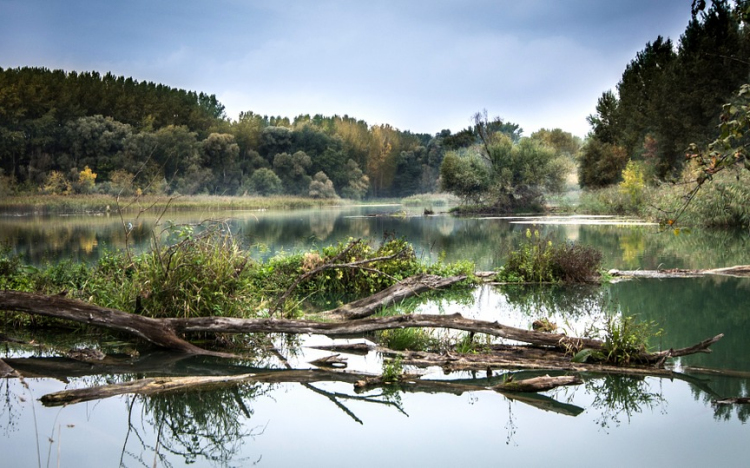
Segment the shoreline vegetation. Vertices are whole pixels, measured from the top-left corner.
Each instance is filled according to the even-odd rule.
[[[0,213],[20,215],[29,214],[84,214],[115,213],[119,210],[123,212],[136,212],[144,210],[156,212],[167,209],[175,211],[206,210],[257,210],[280,209],[301,209],[318,207],[339,206],[358,203],[354,201],[339,199],[316,199],[307,197],[289,196],[228,196],[212,195],[168,196],[145,195],[137,198],[129,197],[120,198],[110,195],[53,195],[37,194],[9,196],[0,199]]]
[[[460,295],[485,280],[521,283],[581,283],[600,275],[601,254],[585,246],[557,245],[528,230],[523,246],[511,254],[506,266],[494,275],[476,274],[472,262],[428,263],[418,259],[412,246],[403,240],[387,237],[378,248],[360,239],[304,253],[282,255],[266,261],[252,261],[218,226],[199,233],[184,229],[172,245],[155,245],[151,251],[134,257],[126,250],[103,257],[96,265],[64,263],[40,269],[28,267],[7,252],[0,256],[0,310],[6,311],[3,322],[6,330],[69,326],[70,321],[136,337],[157,346],[189,354],[229,358],[271,347],[270,337],[276,334],[320,334],[328,336],[366,336],[375,341],[386,354],[409,350],[427,353],[419,359],[456,369],[457,360],[438,357],[445,352],[483,356],[482,365],[505,367],[511,365],[544,369],[635,373],[661,372],[668,358],[705,351],[723,336],[719,335],[685,349],[650,352],[648,342],[653,336],[651,323],[636,323],[632,317],[610,318],[601,330],[592,330],[580,337],[568,336],[547,320],[535,320],[527,330],[491,322],[464,318],[460,314],[436,315],[414,313],[414,307],[396,307],[408,301],[422,301],[444,293]],[[506,347],[495,348],[497,338],[525,343],[532,347],[510,345],[519,355],[510,360]],[[463,331],[463,336],[437,339],[429,333],[431,329]],[[540,347],[547,351],[541,356],[535,349]]]
[[[211,211],[234,210],[243,210],[304,209],[326,207],[396,204],[411,206],[447,207],[458,203],[458,199],[449,194],[417,194],[403,199],[386,198],[365,200],[356,200],[337,198],[330,199],[283,195],[273,196],[251,196],[191,195],[172,196],[160,195],[142,195],[138,197],[119,197],[102,194],[74,194],[70,195],[48,194],[23,194],[0,197],[0,215],[63,214],[94,214],[124,212],[136,212],[144,210],[157,212],[167,209],[175,211],[207,210]]]

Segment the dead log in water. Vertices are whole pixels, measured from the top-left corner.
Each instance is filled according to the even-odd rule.
[[[0,360],[0,378],[4,378],[18,375],[15,369],[9,365],[1,359]]]
[[[493,387],[493,390],[501,392],[510,392],[533,393],[547,391],[562,386],[579,385],[584,382],[577,376],[553,376],[546,375],[539,377],[517,381],[510,379]]]
[[[738,277],[750,277],[750,265],[740,265],[730,267],[711,269],[681,269],[677,268],[669,269],[647,270],[621,270],[613,269],[608,272],[611,276],[622,278],[650,278],[655,279],[678,278],[692,278],[710,275],[714,275]]]
[[[467,319],[459,314],[447,315],[406,315],[383,317],[370,317],[354,320],[331,322],[267,318],[261,319],[244,319],[227,317],[149,318],[60,296],[52,296],[12,291],[0,291],[0,310],[16,311],[68,320],[132,334],[162,347],[192,354],[226,357],[237,357],[231,354],[205,350],[183,339],[180,335],[192,333],[267,333],[318,334],[332,337],[356,335],[383,330],[409,328],[436,328],[460,330],[475,333],[482,333],[501,338],[570,352],[586,348],[597,350],[604,349],[604,343],[599,340],[547,333],[507,326],[496,322]],[[710,352],[709,347],[724,335],[718,335],[690,347],[653,353],[644,352],[634,358],[640,362],[655,363],[661,366],[667,358],[702,352]]]

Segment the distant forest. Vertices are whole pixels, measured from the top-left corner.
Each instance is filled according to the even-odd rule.
[[[374,125],[346,116],[301,115],[293,119],[263,116],[250,112],[242,113],[236,121],[226,118],[223,105],[213,96],[96,72],[75,73],[41,68],[0,69],[0,176],[7,192],[90,193],[130,194],[134,193],[199,194],[288,194],[319,197],[399,197],[437,190],[439,170],[445,151],[476,142],[471,128],[453,136],[448,129],[433,136],[400,131],[388,125]]]

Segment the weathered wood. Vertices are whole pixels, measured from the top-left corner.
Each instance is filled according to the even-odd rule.
[[[714,404],[722,405],[737,404],[750,404],[750,397],[737,397],[735,398],[726,398],[717,400],[713,400]]]
[[[352,344],[342,344],[326,345],[310,346],[310,348],[327,351],[339,352],[358,355],[366,355],[376,347],[365,343],[354,343]]]
[[[4,378],[14,376],[18,376],[18,374],[16,370],[1,359],[0,360],[0,378]]]
[[[373,317],[343,322],[319,322],[308,320],[270,319],[243,319],[224,317],[207,317],[162,319],[170,323],[170,327],[179,333],[213,332],[232,333],[272,333],[319,334],[332,337],[357,335],[382,330],[408,328],[446,328],[478,333],[483,333],[511,340],[564,349],[569,347],[576,349],[584,348],[601,349],[603,343],[599,340],[571,337],[565,335],[545,333],[503,325],[496,322],[468,319],[457,313],[451,315],[421,314],[378,317]]]
[[[670,349],[650,354],[649,360],[652,362],[657,362],[662,366],[666,358],[685,356],[698,353],[712,353],[710,346],[723,338],[724,334],[720,334],[688,347],[676,349]]]
[[[403,280],[381,291],[362,299],[354,301],[327,312],[326,315],[331,318],[353,320],[371,316],[382,308],[395,304],[406,299],[431,290],[444,289],[466,279],[466,275],[445,278],[434,275],[417,275]]]
[[[335,354],[324,357],[311,361],[309,363],[318,367],[341,368],[347,367],[346,358],[342,358],[339,354]]]
[[[554,370],[583,373],[610,374],[640,376],[655,376],[671,378],[680,375],[674,371],[649,365],[635,366],[617,366],[598,363],[577,363],[571,362],[571,357],[563,351],[550,348],[540,348],[528,346],[498,346],[493,349],[491,353],[469,354],[458,354],[452,353],[442,354],[414,351],[390,352],[400,355],[404,365],[422,367],[439,366],[446,372],[461,371],[479,371],[503,369],[518,369],[548,371]]]
[[[189,389],[194,390],[200,390],[222,386],[228,383],[240,383],[248,380],[253,374],[242,374],[244,375],[223,376],[167,377],[142,379],[123,383],[72,390],[68,390],[44,395],[40,399],[45,406],[56,406],[94,400],[102,399],[125,394],[132,394],[149,395]]]
[[[556,376],[552,377],[547,375],[545,376],[522,380],[509,380],[492,387],[493,390],[501,392],[513,392],[534,393],[550,390],[560,386],[579,385],[584,382],[577,376]]]
[[[133,334],[150,342],[163,347],[187,353],[228,357],[233,356],[226,353],[217,353],[200,348],[178,337],[168,321],[131,314],[119,310],[97,306],[92,304],[58,295],[49,296],[15,291],[0,291],[0,310],[14,311],[57,318]]]
[[[739,265],[730,267],[711,269],[680,269],[676,268],[672,269],[646,270],[619,270],[615,269],[609,270],[609,274],[615,277],[628,278],[652,278],[656,279],[675,278],[691,278],[709,275],[717,275],[739,277],[750,277],[750,265]]]
[[[750,372],[746,371],[742,371],[730,369],[713,369],[698,367],[688,366],[682,368],[683,372],[691,374],[698,374],[720,376],[735,377],[739,378],[750,379]]]
[[[534,393],[521,393],[503,392],[503,395],[510,400],[517,401],[534,407],[541,410],[574,417],[582,413],[585,409],[578,406],[567,403],[563,403],[547,396]]]
[[[109,355],[100,361],[90,362],[83,362],[64,357],[49,356],[45,357],[30,357],[6,358],[6,363],[18,371],[20,375],[27,377],[52,378],[62,380],[79,377],[99,375],[126,375],[138,374],[142,375],[175,376],[203,375],[208,376],[245,374],[261,370],[253,367],[233,365],[228,360],[218,359],[206,359],[196,360],[197,356],[189,354],[160,349],[155,351],[145,352],[135,358],[125,355]]]
[[[155,319],[106,308],[59,296],[48,296],[11,291],[0,291],[0,310],[10,310],[66,319],[134,334],[160,346],[188,353],[226,357],[237,357],[230,354],[204,350],[180,338],[177,334],[192,333],[268,333],[319,334],[330,336],[349,336],[382,330],[406,328],[444,328],[486,334],[506,339],[569,351],[587,348],[598,350],[603,348],[604,343],[598,340],[527,330],[486,321],[467,319],[459,314],[447,315],[420,314],[383,317],[370,317],[342,322],[318,322],[309,320],[269,319],[245,319],[226,317],[204,317]],[[718,335],[691,347],[654,353],[644,353],[636,358],[643,362],[651,362],[662,365],[666,358],[686,355],[698,352],[709,352],[709,346],[719,340],[723,335]]]

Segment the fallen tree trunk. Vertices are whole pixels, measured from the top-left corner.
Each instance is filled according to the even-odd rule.
[[[13,291],[0,291],[0,310],[14,311],[68,320],[136,335],[141,338],[159,346],[192,354],[212,355],[222,357],[229,357],[234,355],[209,351],[192,344],[178,337],[168,321],[132,314],[118,310],[103,307],[58,295],[51,296]]]
[[[750,277],[750,265],[739,265],[737,266],[713,269],[680,269],[676,268],[672,269],[644,270],[616,270],[618,269],[609,270],[609,274],[615,277],[628,278],[652,278],[656,279],[675,278],[691,278],[709,275],[717,275],[737,277]]]
[[[500,392],[529,392],[533,393],[551,389],[561,385],[577,385],[583,383],[581,379],[575,376],[539,377],[513,382],[519,389],[508,387],[504,389],[503,384],[493,386],[486,385],[487,379],[478,380],[472,384],[456,381],[422,379],[417,375],[405,375],[397,382],[384,382],[381,377],[368,374],[331,371],[290,369],[235,375],[215,376],[162,377],[146,378],[128,382],[78,389],[60,391],[44,395],[40,399],[44,406],[57,406],[104,399],[125,394],[154,395],[188,390],[195,391],[229,387],[247,383],[292,383],[308,384],[324,381],[333,381],[353,383],[355,388],[370,388],[401,382],[400,389],[410,392],[424,392],[429,393],[442,392],[460,395],[465,392],[493,390]]]
[[[418,275],[401,281],[379,292],[365,298],[348,303],[325,313],[330,318],[340,318],[350,320],[364,318],[372,315],[382,308],[395,304],[406,299],[428,291],[446,288],[466,279],[465,275],[445,278],[434,275]]]
[[[457,371],[479,371],[503,369],[519,369],[545,371],[553,370],[582,373],[611,374],[635,376],[639,377],[648,376],[654,376],[671,378],[681,374],[661,367],[645,366],[618,366],[599,363],[580,363],[572,362],[570,356],[561,351],[550,348],[545,349],[527,346],[496,346],[491,353],[473,354],[457,354],[453,353],[443,354],[414,351],[393,352],[402,357],[402,364],[420,367],[439,366],[447,373]]]
[[[735,398],[728,398],[716,400],[713,401],[714,404],[722,405],[739,404],[750,404],[750,397],[737,397]]]
[[[187,333],[268,333],[319,334],[332,337],[362,334],[382,330],[408,328],[444,328],[486,334],[510,340],[559,349],[568,352],[587,348],[596,350],[603,349],[604,343],[598,340],[527,330],[486,321],[467,319],[459,314],[447,315],[407,315],[383,317],[371,317],[343,322],[319,322],[307,320],[273,319],[246,319],[222,317],[166,318],[160,319],[144,317],[59,296],[49,296],[11,291],[0,291],[0,310],[9,310],[60,318],[130,333],[163,347],[189,353],[225,357],[237,357],[230,354],[205,350],[186,341],[177,335]],[[724,335],[718,335],[694,346],[676,350],[669,350],[656,353],[643,353],[636,358],[640,361],[662,364],[666,358],[701,352],[710,352],[709,347]]]
[[[552,377],[547,375],[545,376],[522,380],[509,380],[493,387],[493,390],[501,392],[511,392],[534,393],[550,390],[560,386],[579,385],[584,382],[577,376],[558,376]]]

